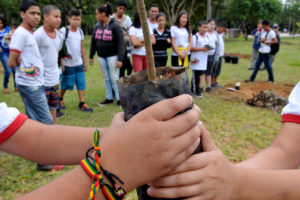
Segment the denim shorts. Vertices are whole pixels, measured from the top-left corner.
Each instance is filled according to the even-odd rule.
[[[62,74],[61,85],[61,89],[64,90],[73,90],[75,84],[76,84],[77,90],[85,90],[86,88],[85,77],[84,66],[82,65],[78,65],[80,66],[71,67],[65,66],[65,70]]]
[[[53,120],[48,106],[44,89],[44,86],[27,86],[17,85],[20,94],[25,107],[26,114],[29,118],[42,123],[47,124],[53,124]]]

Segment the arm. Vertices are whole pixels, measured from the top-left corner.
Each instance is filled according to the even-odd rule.
[[[101,158],[101,165],[106,169],[116,174],[125,182],[124,188],[127,192],[153,179],[166,174],[189,157],[199,144],[200,128],[199,122],[200,114],[200,110],[196,105],[192,109],[180,115],[175,115],[180,111],[190,106],[192,102],[192,98],[186,94],[172,99],[165,100],[150,107],[139,113],[126,123],[124,120],[124,114],[120,113],[115,116],[110,126],[101,137],[100,143],[102,155]],[[91,185],[91,180],[79,166],[73,170],[60,178],[21,198],[22,199],[40,199],[41,196],[44,199],[53,199],[55,194],[55,199],[82,199],[88,196]],[[61,140],[67,129],[61,128],[55,130],[61,133],[56,135],[55,141],[65,148],[64,151],[70,151],[77,152],[74,146],[70,147],[61,143],[69,142],[70,138]],[[45,130],[44,137],[50,137],[49,142],[53,137],[49,131],[56,125],[50,126],[42,125]],[[78,134],[84,135],[83,130],[73,133],[72,138],[73,143],[77,143],[77,137],[73,138]],[[87,141],[82,141],[83,137],[79,140],[85,144],[91,144],[91,133]],[[12,142],[11,138],[1,145],[7,145]],[[103,199],[100,191],[96,194],[100,195],[99,199]],[[22,126],[18,131],[22,130],[22,134],[25,134]],[[39,140],[38,145],[34,144],[40,148],[42,147]],[[34,128],[29,132],[37,132]],[[18,137],[21,133],[18,134],[12,137]],[[24,140],[29,140],[27,136]],[[12,146],[16,146],[15,141]],[[183,121],[187,123],[180,123]]]
[[[195,52],[202,51],[206,52],[210,50],[206,47],[192,47],[191,50],[191,52]]]
[[[277,37],[275,36],[272,40],[271,42],[265,42],[265,44],[269,45],[278,43]]]
[[[192,156],[186,161],[175,169],[175,171],[165,177],[150,183],[152,187],[148,189],[148,194],[160,198],[175,198],[190,197],[186,199],[211,199],[234,200],[274,200],[291,200],[300,198],[300,175],[298,170],[261,170],[234,166],[223,154],[213,143],[212,139],[207,131],[203,131],[201,136],[204,153],[197,154]]]
[[[0,145],[0,149],[7,152],[24,158],[32,161],[37,162],[48,164],[78,164],[79,162],[85,155],[86,150],[92,146],[92,133],[96,128],[86,128],[66,126],[54,125],[47,125],[28,119],[12,137],[6,142]],[[106,129],[98,129],[104,131]]]
[[[156,44],[156,40],[154,34],[150,34],[151,41],[152,45],[155,45]]]
[[[8,62],[8,66],[12,68],[17,67],[15,66],[20,66],[20,52],[15,51],[11,50],[10,53]]]
[[[118,57],[117,66],[118,68],[122,67],[122,63],[124,54],[124,38],[122,29],[119,25],[117,26],[116,27],[115,32],[117,41],[118,49]]]
[[[192,36],[189,36],[189,44],[185,53],[186,57],[188,54],[191,50],[193,43]]]
[[[178,49],[175,43],[175,39],[173,36],[171,39],[172,44],[172,48],[175,53],[179,56],[182,55]]]
[[[136,36],[132,35],[130,37],[131,43],[134,48],[138,48],[144,46],[144,41],[141,40],[136,38]]]
[[[271,169],[289,169],[298,167],[300,163],[300,150],[299,146],[300,142],[300,124],[290,123],[286,122],[288,123],[284,123],[278,134],[270,146],[264,150],[256,154],[249,159],[236,165],[242,167],[254,168]]]
[[[93,65],[93,58],[95,54],[96,50],[96,43],[95,34],[96,28],[94,28],[91,39],[90,48],[90,53],[89,57],[90,61],[89,60],[90,65]]]
[[[87,61],[86,54],[86,53],[84,45],[84,40],[82,40],[81,43],[81,52],[84,65],[84,67],[85,73],[88,69]]]

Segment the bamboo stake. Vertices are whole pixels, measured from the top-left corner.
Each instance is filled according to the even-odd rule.
[[[149,26],[148,26],[146,10],[144,2],[144,0],[137,0],[137,2],[138,10],[142,27],[143,31],[144,41],[146,50],[146,54],[148,69],[147,68],[148,76],[148,81],[152,81],[152,80],[156,79],[156,70],[154,62],[154,58],[151,40],[150,35]]]

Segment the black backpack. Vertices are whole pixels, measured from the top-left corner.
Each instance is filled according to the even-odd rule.
[[[64,41],[63,39],[63,44],[61,49],[59,53],[59,63],[60,61],[60,60],[66,57],[71,57],[71,55],[69,55],[66,44],[66,40],[68,36],[69,32],[69,29],[66,27],[65,26],[66,31]]]

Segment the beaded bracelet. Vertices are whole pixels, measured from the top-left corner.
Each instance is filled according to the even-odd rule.
[[[92,179],[93,185],[92,183],[92,188],[90,192],[89,200],[95,200],[95,196],[100,187],[103,193],[107,200],[121,200],[125,198],[126,194],[125,190],[121,187],[119,185],[114,179],[118,180],[121,184],[124,184],[123,181],[114,174],[106,170],[101,167],[100,162],[101,153],[99,144],[100,138],[100,134],[99,130],[96,130],[93,134],[93,147],[87,150],[86,154],[86,158],[81,161],[80,163],[82,167],[86,172]],[[113,188],[108,184],[105,182],[103,177],[101,173],[102,170],[105,177],[106,177],[113,186]],[[95,153],[95,159],[93,159],[90,155],[90,154],[93,149]]]

